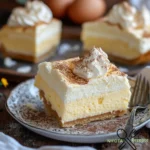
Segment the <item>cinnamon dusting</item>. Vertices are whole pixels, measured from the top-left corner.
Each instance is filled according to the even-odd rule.
[[[88,84],[89,80],[82,78],[73,73],[73,70],[76,65],[82,61],[82,57],[81,59],[75,58],[65,61],[58,61],[53,63],[53,65],[54,69],[58,69],[65,77],[70,83],[84,85],[84,84]],[[108,72],[107,71],[106,76],[111,76],[109,75],[115,74],[119,76],[125,76],[126,74],[120,71],[115,65],[111,64],[110,65]]]
[[[125,76],[126,74],[125,73],[120,71],[115,65],[111,64],[109,69],[106,75],[109,76],[112,74],[115,74],[119,76]]]
[[[107,21],[104,22],[107,23],[107,24],[112,26],[116,26],[121,30],[123,30],[122,26],[118,23],[116,24],[112,23],[107,20]]]
[[[32,26],[20,26],[22,25],[18,26],[11,26],[7,25],[7,24],[2,27],[5,29],[10,29],[16,31],[25,32],[27,30],[32,29],[30,30],[35,30],[36,28],[37,27],[41,25],[45,25],[43,24],[47,25],[55,21],[60,21],[54,18],[50,20],[49,23],[44,22],[42,21],[38,21],[40,22],[36,23]]]
[[[69,82],[77,84],[81,84],[81,85],[89,83],[87,82],[89,81],[78,76],[73,73],[73,70],[74,66],[81,60],[77,60],[76,58],[74,59],[71,60],[73,61],[67,61],[69,62],[65,61],[61,61],[54,64],[54,68],[59,70],[66,78]]]

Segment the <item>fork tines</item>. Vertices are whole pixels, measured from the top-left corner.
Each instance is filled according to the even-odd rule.
[[[149,85],[150,87],[148,80],[142,75],[140,73],[137,77],[134,89],[130,100],[129,107],[140,106],[146,105],[148,101],[147,96],[148,98],[149,88],[150,88]]]

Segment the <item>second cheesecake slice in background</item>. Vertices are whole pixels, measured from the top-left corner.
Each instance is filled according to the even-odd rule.
[[[105,52],[109,55],[109,58],[114,61],[117,62],[125,64],[132,65],[142,64],[150,62],[150,13],[147,8],[143,8],[142,11],[139,11],[135,8],[131,6],[126,2],[125,2],[118,4],[113,6],[113,7],[110,11],[107,16],[100,20],[84,23],[82,28],[81,39],[83,41],[84,47],[85,52],[90,50],[93,46],[93,45],[98,47],[101,46]]]
[[[60,20],[53,18],[53,16],[51,10],[42,1],[38,1],[36,0],[34,1],[29,1],[27,2],[25,7],[21,7],[15,8],[12,12],[11,16],[9,17],[8,22],[0,31],[0,41],[2,44],[3,50],[3,54],[12,58],[28,61],[33,62],[38,62],[44,60],[54,53],[54,52],[60,41],[61,37],[62,24]]]

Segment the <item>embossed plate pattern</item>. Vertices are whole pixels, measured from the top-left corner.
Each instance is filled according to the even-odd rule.
[[[127,119],[128,119],[128,115],[126,115],[109,120],[99,121],[88,123],[90,124],[76,126],[71,128],[60,128],[55,118],[51,116],[47,116],[44,111],[44,107],[42,102],[38,94],[38,90],[34,85],[34,79],[31,79],[18,85],[11,93],[7,101],[6,106],[6,107],[8,111],[12,116],[13,117],[24,126],[33,131],[44,136],[55,139],[64,141],[82,143],[93,143],[104,142],[108,140],[106,139],[116,138],[116,132],[118,128],[123,128]],[[141,122],[140,124],[135,124],[137,130],[146,124]],[[138,123],[143,117],[143,114],[139,114],[136,119]],[[130,80],[132,88],[134,85],[134,80]]]

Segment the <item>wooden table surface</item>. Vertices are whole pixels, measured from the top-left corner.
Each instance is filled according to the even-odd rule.
[[[97,149],[101,150],[114,150],[112,149],[116,150],[117,148],[117,144],[113,143],[108,143],[90,144],[82,144],[70,143],[59,141],[44,137],[33,132],[27,129],[20,124],[11,117],[8,113],[5,108],[5,104],[6,100],[2,97],[0,97],[0,132],[3,132],[8,135],[14,138],[20,143],[25,146],[36,148],[46,145],[58,145],[77,146],[91,146]],[[138,136],[137,134],[136,138],[142,139],[144,138],[149,139],[149,142],[147,143],[142,144],[140,143],[136,143],[137,149],[138,150],[146,150],[150,149],[150,133],[150,129],[149,129],[145,127],[144,128],[140,130]],[[0,88],[0,93],[6,94],[4,95],[7,97],[8,97],[11,91],[17,84],[15,83],[9,83],[9,85],[7,88],[1,87]]]

